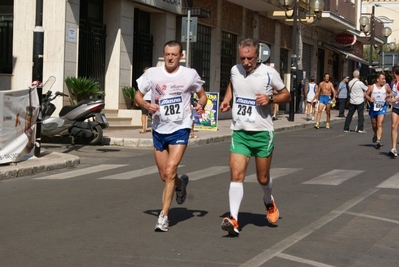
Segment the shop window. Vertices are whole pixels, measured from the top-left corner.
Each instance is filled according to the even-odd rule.
[[[13,36],[13,15],[7,15],[1,14],[2,10],[0,8],[0,73],[8,74],[12,74],[12,56]]]
[[[205,82],[204,87],[205,91],[210,91],[209,85],[210,83],[210,74],[211,42],[211,28],[206,26],[200,25],[200,23],[197,27],[197,41],[190,44],[192,49],[191,50],[191,56],[192,68],[194,68]]]
[[[222,37],[221,60],[221,66],[220,89],[220,99],[223,99],[226,92],[226,88],[230,81],[230,71],[233,65],[235,65],[237,61],[237,36],[226,32],[222,32]]]

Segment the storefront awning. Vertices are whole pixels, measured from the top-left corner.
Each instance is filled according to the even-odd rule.
[[[361,58],[353,54],[335,47],[330,45],[324,44],[323,43],[323,47],[324,47],[331,50],[344,55],[349,59],[360,63],[362,64],[369,65],[369,62],[368,62]]]

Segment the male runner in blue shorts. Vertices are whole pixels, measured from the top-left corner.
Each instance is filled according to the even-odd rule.
[[[174,193],[176,190],[176,203],[183,204],[187,195],[186,188],[189,179],[187,175],[181,175],[179,179],[177,173],[177,169],[187,146],[192,125],[191,98],[192,93],[196,93],[200,100],[194,104],[194,108],[199,112],[205,106],[207,99],[205,92],[202,86],[204,82],[194,69],[179,66],[179,61],[183,57],[182,44],[177,41],[169,41],[164,46],[163,54],[165,65],[163,66],[149,68],[137,81],[139,89],[135,97],[136,102],[139,106],[147,109],[152,114],[152,132],[153,138],[155,159],[161,179],[164,183],[164,187],[162,197],[162,209],[160,213],[155,227],[155,231],[167,232],[169,227],[168,215]],[[151,90],[151,103],[146,102],[142,97]]]
[[[385,74],[379,73],[377,76],[375,84],[369,86],[367,91],[365,97],[370,103],[369,115],[370,117],[374,134],[373,141],[376,136],[376,143],[375,148],[380,150],[381,146],[381,140],[383,132],[383,124],[388,104],[387,102],[390,98],[392,94],[391,88],[389,86],[386,82]]]
[[[325,107],[326,115],[326,129],[330,129],[330,110],[331,104],[330,106],[331,101],[335,102],[336,97],[336,93],[333,84],[330,80],[330,77],[328,73],[324,73],[324,80],[320,83],[318,87],[315,95],[314,100],[319,100],[317,117],[316,122],[317,123],[313,126],[317,129],[321,128],[320,127],[319,124],[323,110]],[[333,96],[333,98],[330,97]]]

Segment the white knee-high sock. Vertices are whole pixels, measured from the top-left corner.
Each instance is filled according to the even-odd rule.
[[[264,193],[264,200],[266,204],[270,204],[271,202],[271,198],[272,188],[273,182],[271,177],[270,176],[268,185],[265,186],[261,185],[262,188]]]
[[[238,219],[238,214],[241,202],[243,198],[244,192],[243,187],[243,183],[239,182],[231,182],[230,184],[229,195],[230,215],[236,219],[237,221]]]

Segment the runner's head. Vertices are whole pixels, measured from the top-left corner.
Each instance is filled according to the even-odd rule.
[[[259,52],[259,45],[258,41],[251,39],[243,39],[238,45],[238,51],[241,62],[242,65],[246,72],[249,73],[255,69],[257,65],[257,63]]]
[[[167,72],[172,73],[176,71],[178,69],[180,60],[183,56],[182,48],[182,44],[180,42],[176,41],[168,41],[164,46],[164,56],[165,68]]]

